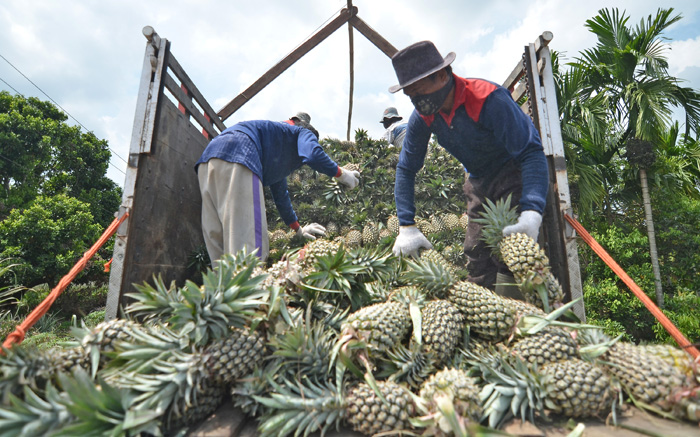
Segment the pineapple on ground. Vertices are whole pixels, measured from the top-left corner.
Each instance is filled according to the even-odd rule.
[[[350,229],[345,236],[345,243],[348,247],[353,248],[360,247],[362,243],[362,233],[359,231],[354,229]]]
[[[562,303],[564,296],[563,290],[557,279],[552,275],[548,258],[535,240],[525,234],[517,233],[504,236],[502,231],[505,226],[515,224],[519,216],[515,207],[511,208],[511,194],[505,199],[498,199],[495,204],[488,198],[485,203],[481,219],[476,220],[483,225],[482,232],[482,239],[503,261],[510,270],[519,286],[526,300],[548,312]]]
[[[692,378],[697,371],[697,366],[690,354],[689,354],[679,347],[669,344],[645,344],[638,347],[645,352],[659,357],[671,364],[682,374]]]
[[[393,215],[388,218],[387,223],[387,229],[393,233],[395,235],[397,235],[399,231],[399,220],[397,216]]]
[[[377,226],[373,222],[368,222],[364,227],[362,233],[362,246],[374,246],[378,243],[379,239],[379,231]]]
[[[431,222],[425,219],[420,218],[416,220],[416,225],[421,232],[425,235],[435,234],[436,230],[436,229]]]
[[[466,231],[468,227],[469,219],[468,215],[465,213],[463,213],[459,218],[459,226],[465,231]]]
[[[458,215],[453,213],[448,213],[444,215],[443,220],[447,229],[452,231],[453,230],[460,228],[460,220]]]
[[[448,228],[447,224],[446,224],[443,216],[439,214],[434,214],[430,216],[430,222],[434,228],[435,232],[439,233],[444,232],[448,230]]]

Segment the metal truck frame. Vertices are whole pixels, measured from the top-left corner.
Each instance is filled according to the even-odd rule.
[[[210,140],[226,128],[224,121],[295,62],[343,25],[349,23],[390,58],[398,50],[357,16],[357,7],[343,9],[338,16],[304,42],[217,113],[210,106],[172,54],[169,41],[160,37],[150,25],[142,29],[147,41],[136,109],[122,201],[118,216],[129,214],[116,233],[106,309],[106,321],[118,317],[120,308],[127,304],[126,294],[137,284],[147,282],[158,276],[167,284],[174,281],[178,286],[195,274],[187,258],[203,246],[201,226],[201,199],[193,166]],[[524,101],[521,107],[533,120],[541,136],[550,169],[550,188],[540,241],[550,259],[553,271],[564,287],[568,300],[582,297],[577,245],[573,230],[564,219],[564,215],[572,213],[550,52],[548,46],[553,37],[551,32],[544,32],[535,42],[525,46],[523,56],[503,84],[512,94],[515,101]],[[578,317],[585,321],[585,311],[582,300],[573,308]]]

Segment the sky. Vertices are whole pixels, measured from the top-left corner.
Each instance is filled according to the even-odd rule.
[[[214,0],[1,0],[0,5],[0,89],[54,102],[69,115],[68,123],[80,126],[108,142],[112,155],[107,175],[123,187],[146,41],[142,33],[143,26],[152,26],[160,37],[170,41],[172,53],[216,112],[347,7],[347,0],[254,1]],[[697,0],[635,1],[505,0],[476,1],[470,0],[353,0],[360,18],[398,49],[423,40],[432,40],[443,56],[455,51],[454,72],[462,77],[479,77],[502,83],[520,59],[525,46],[547,30],[555,35],[549,46],[569,62],[597,42],[584,23],[604,8],[625,10],[633,26],[662,8],[672,8],[684,18],[667,30],[669,73],[686,81],[682,84],[700,91],[700,4]],[[322,138],[347,138],[350,81],[349,40],[347,24],[336,31],[223,122],[228,127],[241,120],[260,119],[283,120],[301,110],[309,113]],[[384,131],[379,121],[384,108],[392,105],[407,119],[413,108],[404,93],[390,94],[387,89],[398,82],[389,58],[358,32],[354,31],[354,82],[351,139],[359,128],[378,140]]]

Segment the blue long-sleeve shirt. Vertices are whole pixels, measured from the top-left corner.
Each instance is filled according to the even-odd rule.
[[[466,79],[454,75],[455,85],[454,104],[450,114],[423,116],[414,110],[409,119],[407,130],[396,171],[395,199],[399,221],[402,226],[415,224],[415,208],[414,199],[415,175],[423,166],[430,137],[434,133],[439,144],[454,156],[468,171],[471,178],[484,178],[496,174],[509,160],[515,160],[519,165],[522,175],[522,195],[520,199],[521,210],[533,210],[542,213],[545,206],[548,187],[548,169],[539,134],[531,120],[519,107],[506,89],[492,82],[480,79]]]
[[[244,165],[260,178],[264,186],[269,186],[274,201],[282,219],[288,226],[298,221],[293,209],[287,186],[286,178],[295,170],[306,164],[316,171],[332,177],[338,174],[338,165],[326,154],[316,138],[310,130],[283,122],[261,120],[240,122],[224,130],[210,142],[195,165],[195,172],[198,165],[214,158]],[[241,133],[246,137],[234,134]]]

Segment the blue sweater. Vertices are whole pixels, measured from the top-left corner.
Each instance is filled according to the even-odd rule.
[[[522,195],[520,199],[521,210],[534,210],[540,213],[544,210],[549,181],[547,164],[539,134],[531,120],[516,104],[506,89],[489,81],[478,79],[465,79],[454,75],[455,81],[454,105],[450,113],[422,117],[415,109],[409,119],[407,131],[396,172],[395,197],[398,218],[401,226],[415,224],[414,186],[416,174],[423,166],[431,133],[436,135],[438,143],[455,157],[468,171],[471,179],[487,178],[495,174],[511,159],[518,163],[522,173]]]
[[[195,165],[195,172],[198,165],[214,158],[244,165],[260,178],[264,186],[269,186],[276,206],[284,222],[288,225],[297,222],[297,217],[293,209],[288,191],[286,178],[295,170],[306,164],[316,171],[332,177],[337,175],[338,165],[326,154],[316,138],[310,130],[283,122],[262,120],[240,122],[224,130],[210,142]]]

